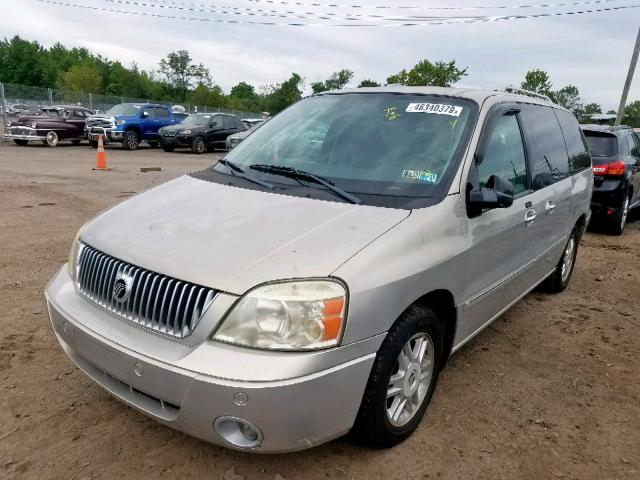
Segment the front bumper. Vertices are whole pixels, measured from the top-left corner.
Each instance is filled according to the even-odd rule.
[[[190,147],[193,140],[193,136],[176,135],[171,137],[159,135],[159,142],[161,146],[184,147]]]
[[[349,431],[354,422],[375,355],[383,339],[383,335],[332,350],[298,353],[265,352],[228,346],[206,340],[200,343],[169,340],[118,319],[99,309],[76,293],[65,267],[52,279],[45,292],[48,310],[54,331],[62,347],[73,362],[98,384],[121,401],[166,425],[215,444],[231,447],[213,428],[214,421],[221,416],[230,416],[244,419],[259,427],[264,435],[263,444],[251,450],[267,454],[305,449],[341,436]],[[199,337],[198,328],[208,329],[203,338],[208,338],[212,323],[203,319],[191,336]],[[221,317],[231,302],[216,310],[217,299],[209,310]],[[249,397],[247,403],[239,405],[234,400],[239,392]],[[147,352],[140,351],[145,342],[148,346]]]
[[[121,131],[110,128],[98,127],[91,127],[86,130],[86,137],[91,141],[98,141],[99,136],[102,135],[103,141],[122,142],[123,140],[124,131]]]

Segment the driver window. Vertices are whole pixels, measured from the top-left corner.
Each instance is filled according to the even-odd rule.
[[[506,114],[497,120],[486,142],[483,153],[477,160],[477,167],[480,187],[487,188],[488,180],[493,174],[512,182],[515,196],[528,189],[527,184],[526,157],[521,133],[516,114]]]

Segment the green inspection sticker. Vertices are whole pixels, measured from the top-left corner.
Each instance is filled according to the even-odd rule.
[[[388,107],[384,109],[384,111],[386,119],[391,120],[396,120],[402,116],[401,113],[398,112],[396,107]]]
[[[402,177],[407,179],[416,180],[429,183],[437,183],[438,174],[434,173],[429,170],[403,170]]]

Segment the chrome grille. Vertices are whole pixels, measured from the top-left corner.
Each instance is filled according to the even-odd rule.
[[[116,128],[111,118],[103,117],[89,117],[86,121],[87,128],[95,127],[104,128]]]
[[[80,293],[90,300],[116,316],[167,335],[178,338],[184,338],[191,333],[214,298],[216,290],[172,278],[119,260],[87,245],[83,245],[79,251],[76,285]],[[128,294],[122,295],[122,289],[116,293],[116,282],[121,282],[121,288],[123,280]],[[124,298],[121,302],[115,297]]]
[[[14,135],[31,135],[36,133],[31,128],[25,127],[24,127],[11,127],[10,129],[10,133]]]
[[[164,128],[161,132],[161,135],[164,137],[175,137],[177,133],[177,130],[164,130]]]

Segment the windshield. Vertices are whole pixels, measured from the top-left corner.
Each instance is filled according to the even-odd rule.
[[[193,114],[183,119],[180,125],[191,126],[204,126],[208,125],[212,118],[212,114]]]
[[[130,116],[137,115],[141,108],[141,105],[125,104],[120,104],[115,106],[108,110],[105,114],[107,116]]]
[[[229,154],[226,158],[248,172],[252,165],[274,165],[290,167],[330,179],[337,187],[355,194],[383,195],[406,197],[433,197],[441,194],[454,174],[463,151],[466,146],[477,111],[476,104],[466,99],[428,95],[379,93],[355,93],[317,96],[301,101],[264,124]],[[253,172],[271,182],[297,183],[266,172]]]
[[[595,157],[610,157],[616,155],[618,152],[618,146],[617,137],[611,134],[595,132],[584,131],[592,156]]]

